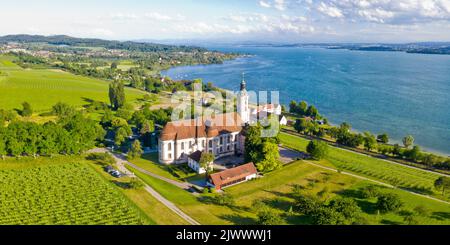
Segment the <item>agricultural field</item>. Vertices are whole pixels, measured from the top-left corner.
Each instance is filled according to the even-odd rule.
[[[425,215],[416,216],[415,218],[419,224],[450,224],[450,205],[414,195],[398,189],[393,189],[381,186],[377,186],[367,181],[338,173],[325,170],[301,161],[299,161],[286,165],[281,169],[265,175],[263,178],[236,185],[225,189],[226,192],[234,196],[237,205],[242,209],[253,210],[255,200],[261,200],[269,207],[283,218],[284,224],[310,224],[308,217],[300,213],[288,211],[295,205],[295,200],[291,193],[295,185],[302,186],[304,194],[315,196],[326,202],[336,197],[342,197],[351,198],[355,200],[362,211],[362,216],[367,224],[405,224],[404,218],[401,212],[394,212],[383,214],[378,213],[375,208],[376,198],[364,198],[361,194],[361,190],[365,187],[372,185],[377,187],[382,193],[391,193],[396,194],[400,197],[404,204],[401,211],[406,211],[411,212],[419,205],[429,212]]]
[[[431,195],[437,198],[449,200],[449,195],[443,197],[440,192],[436,191],[434,187],[434,182],[440,175],[433,173],[411,168],[397,164],[395,164],[379,159],[333,147],[329,147],[329,152],[327,157],[318,163],[361,175],[367,177],[385,182],[400,188],[406,189],[424,194]],[[281,133],[280,136],[281,142],[287,147],[301,151],[306,151],[306,147],[309,141],[300,137],[295,136],[283,133]]]
[[[154,224],[155,222],[149,218],[138,207],[119,191],[116,187],[101,176],[80,157],[63,157],[59,156],[54,159],[20,160],[6,160],[0,163],[0,224],[38,224],[42,225],[55,224],[108,224]]]
[[[12,62],[12,58],[7,56],[0,56],[0,108],[5,109],[20,109],[23,102],[26,101],[31,104],[35,112],[39,113],[48,111],[53,105],[59,102],[64,102],[74,106],[80,107],[94,101],[108,102],[108,83],[101,80],[74,75],[60,70],[48,69],[23,69]],[[128,102],[134,102],[138,99],[142,98],[144,92],[136,89],[126,88],[126,95]]]

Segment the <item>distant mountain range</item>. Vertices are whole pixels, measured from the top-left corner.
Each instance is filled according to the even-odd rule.
[[[372,44],[363,43],[363,44],[354,43],[346,44],[337,44],[321,43],[299,44],[258,44],[254,45],[248,44],[241,44],[245,46],[286,47],[318,47],[330,49],[342,49],[362,51],[380,51],[401,52],[414,53],[431,54],[435,54],[450,55],[450,42],[421,42],[419,43],[391,44],[376,43]]]

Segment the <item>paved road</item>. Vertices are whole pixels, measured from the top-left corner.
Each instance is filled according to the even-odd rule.
[[[189,216],[181,210],[173,203],[168,200],[158,193],[158,192],[141,180],[144,184],[144,189],[155,198],[167,207],[186,221],[192,225],[199,225],[201,224]],[[107,152],[111,153],[115,160],[116,160],[116,164],[120,171],[130,176],[138,178],[135,174],[127,169],[123,164],[128,164],[133,167],[135,166],[126,160],[125,160],[123,155],[113,153],[112,154],[110,150],[102,148],[97,148],[90,151],[91,152],[99,152],[103,153]],[[137,167],[135,168],[139,170],[140,168]],[[149,173],[151,172],[146,171]]]

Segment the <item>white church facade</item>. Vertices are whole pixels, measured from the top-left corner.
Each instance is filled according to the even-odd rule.
[[[237,98],[237,112],[214,115],[209,117],[201,117],[194,119],[166,123],[160,135],[158,144],[159,158],[159,162],[163,164],[174,164],[187,163],[190,155],[198,151],[213,153],[216,159],[222,157],[240,154],[244,154],[244,149],[245,137],[242,133],[245,125],[249,123],[250,117],[250,112],[248,104],[249,96],[246,90],[246,84],[244,78],[240,85],[240,91]]]

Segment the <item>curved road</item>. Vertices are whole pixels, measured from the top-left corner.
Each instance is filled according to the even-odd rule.
[[[175,204],[165,198],[155,190],[151,187],[141,180],[144,184],[144,189],[155,198],[167,207],[186,221],[192,225],[200,225],[200,223],[195,220],[191,217],[178,208]],[[113,156],[120,171],[130,176],[138,178],[135,174],[127,169],[124,165],[125,164],[129,165],[135,168],[140,171],[141,168],[139,168],[133,164],[127,161],[124,156],[119,154],[113,153],[108,149],[102,148],[97,148],[90,151],[91,152],[100,152],[104,153],[109,152]],[[154,175],[154,174],[147,171],[145,171],[149,173],[145,173],[159,179],[163,178],[172,182],[173,180],[168,179],[158,175]],[[179,186],[180,188],[187,187],[183,185],[183,187]],[[182,184],[182,183],[176,182]]]

